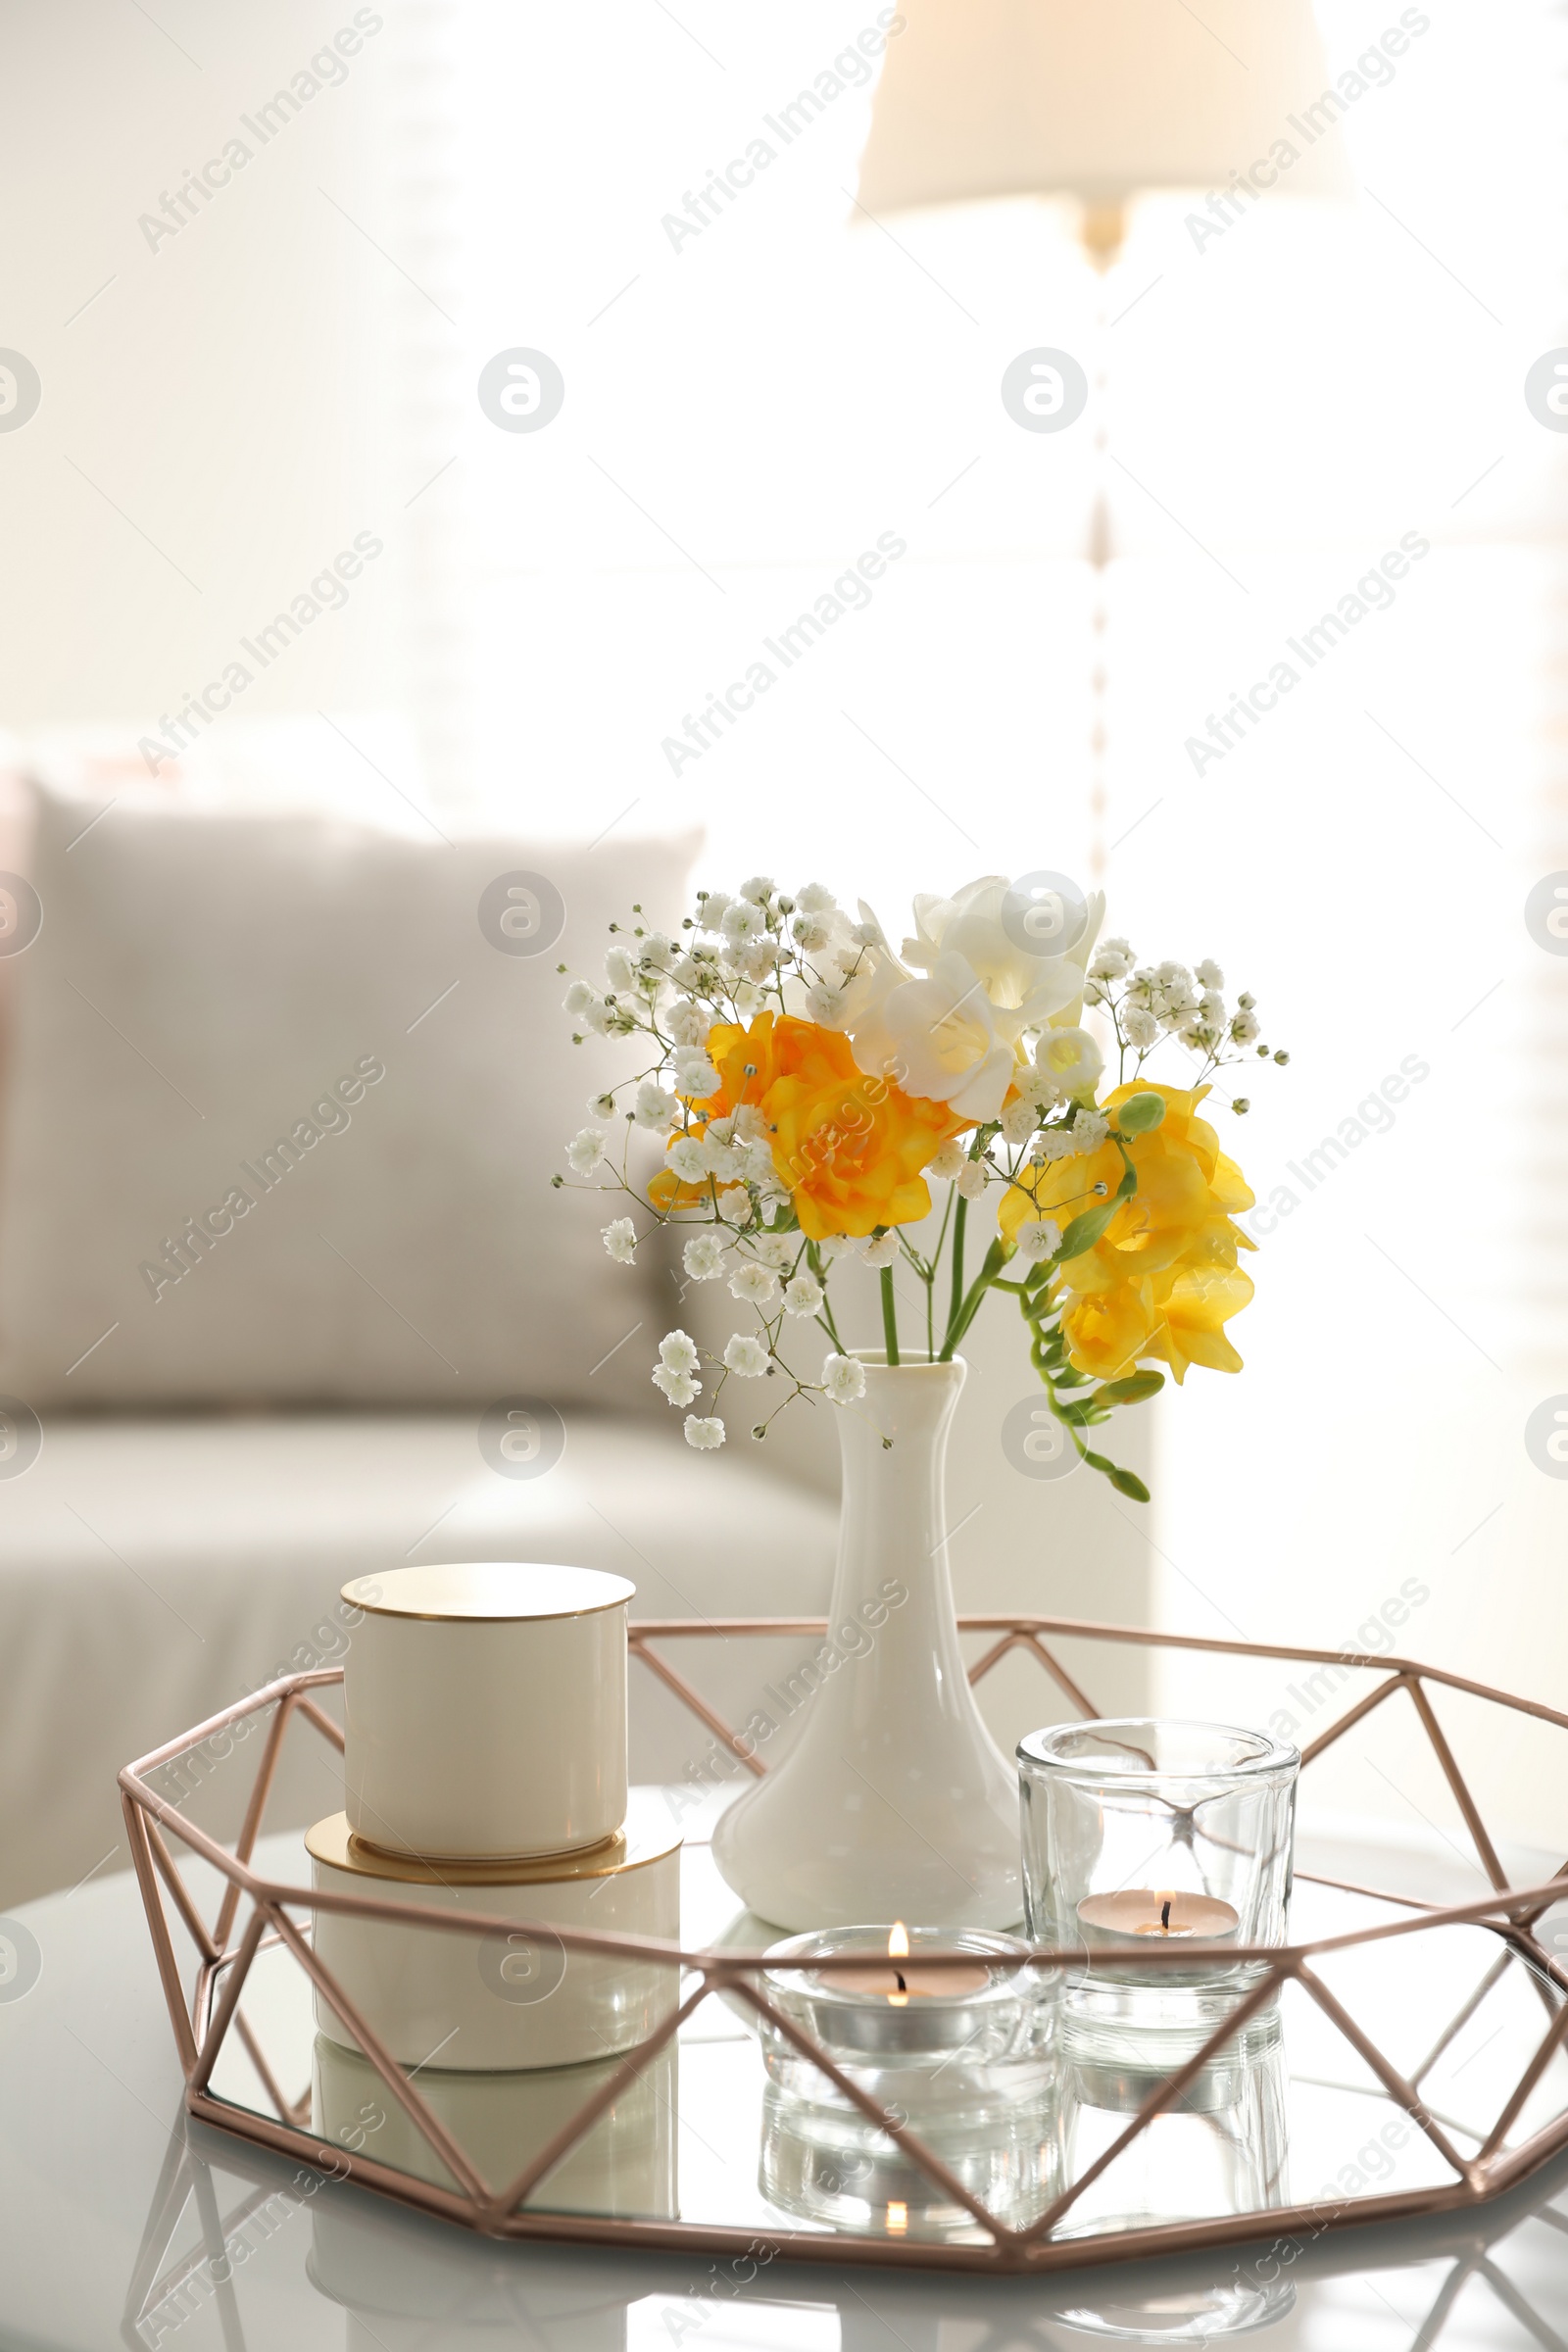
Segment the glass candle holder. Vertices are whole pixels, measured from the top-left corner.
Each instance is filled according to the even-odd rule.
[[[1028,1946],[1013,1936],[990,1931],[914,1928],[896,1923],[808,1933],[769,1946],[768,1960],[806,1960],[809,1967],[769,1968],[761,1987],[774,2008],[816,2041],[860,2090],[916,2125],[989,2113],[999,2100],[1023,2099],[1047,2087],[1052,2078],[1057,1996],[1053,1979],[1028,1963]],[[759,2020],[767,2074],[788,2094],[816,2106],[853,2107],[826,2076],[766,2019]],[[930,1954],[958,1955],[956,1963],[937,1965]]]
[[[1224,1947],[1283,1944],[1291,1882],[1298,1749],[1260,1734],[1216,1724],[1127,1719],[1056,1726],[1028,1735],[1019,1745],[1027,1922],[1036,1943],[1093,1954],[1093,1966],[1068,1972],[1064,1996],[1069,2021],[1113,2031],[1203,2032],[1222,2019],[1262,1973],[1262,1964],[1230,1960]],[[1127,1955],[1158,1945],[1171,1954],[1154,1965],[1129,1964]]]

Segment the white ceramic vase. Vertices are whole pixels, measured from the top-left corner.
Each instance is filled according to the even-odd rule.
[[[966,1364],[907,1360],[889,1368],[881,1350],[857,1350],[867,1371],[864,1398],[837,1414],[844,1466],[841,1528],[827,1646],[812,1656],[819,1683],[791,1751],[721,1816],[712,1846],[726,1883],[759,1917],[793,1931],[902,1919],[908,1925],[1007,1929],[1023,1917],[1017,1780],[981,1721],[960,1655],[947,1553],[944,1453]]]

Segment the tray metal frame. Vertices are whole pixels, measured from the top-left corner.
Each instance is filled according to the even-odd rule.
[[[459,1936],[537,1932],[533,1923],[502,1914],[450,1916],[381,1897],[290,1886],[256,1871],[252,1860],[286,1732],[297,1717],[341,1752],[345,1736],[311,1693],[344,1679],[341,1665],[283,1676],[124,1768],[119,1776],[128,1837],[192,2115],[227,2133],[490,2236],[727,2255],[764,2245],[785,2259],[1030,2275],[1249,2242],[1264,2231],[1312,2239],[1329,2230],[1470,2208],[1506,2193],[1568,2145],[1568,2110],[1511,2151],[1502,2144],[1553,2056],[1568,2042],[1568,1971],[1536,1934],[1544,1914],[1568,1897],[1568,1860],[1549,1882],[1513,1887],[1432,1702],[1432,1685],[1568,1731],[1568,1714],[1405,1657],[1223,1640],[1064,1618],[985,1614],[960,1619],[960,1630],[995,1637],[969,1673],[976,1685],[1015,1649],[1035,1660],[1085,1718],[1099,1712],[1049,1644],[1069,1640],[1372,1669],[1382,1677],[1302,1751],[1304,1768],[1396,1693],[1407,1693],[1494,1891],[1480,1900],[1450,1906],[1330,1878],[1316,1883],[1398,1906],[1411,1916],[1315,1941],[1216,1954],[1259,1962],[1262,1977],[1197,2053],[1151,2095],[1112,2143],[1030,2224],[1018,2230],[987,2211],[908,2126],[886,2113],[837,2067],[830,2054],[770,2002],[759,1982],[766,1968],[811,1965],[564,1929],[548,1931],[566,1949],[663,1965],[697,1980],[651,2040],[635,2048],[511,2182],[487,2183],[320,1960],[290,1912],[333,1910]],[[720,1993],[740,1999],[792,2043],[986,2233],[984,2243],[955,2244],[825,2230],[774,2230],[522,2210],[523,2202],[702,2003]],[[1049,2234],[1097,2178],[1175,2101],[1251,2017],[1292,1982],[1325,2014],[1456,2176],[1435,2187],[1054,2240]],[[1537,1973],[1546,2020],[1543,2037],[1476,2155],[1464,2156],[1407,2081],[1313,1966],[1336,1952],[1462,1923],[1487,1929]],[[315,2137],[274,2081],[238,2002],[258,1951],[282,1943],[353,2033],[383,2084],[460,2186],[453,2192]],[[149,1777],[252,1716],[270,1716],[242,1827],[230,1851],[153,1788]],[[662,1653],[672,1641],[824,1635],[824,1619],[643,1620],[630,1627],[630,1651],[756,1776],[766,1768]],[[230,2033],[237,2034],[276,2113],[276,2122],[212,2096],[212,2072]],[[171,1837],[227,1882],[210,1929],[170,1848]],[[1191,1959],[1201,1947],[1184,1943],[1179,1953],[1154,1943],[1116,1959],[1153,1970]],[[172,1930],[176,1918],[196,1950],[194,1988],[187,1994]],[[1017,1963],[1084,1967],[1086,1954],[1036,1948]]]

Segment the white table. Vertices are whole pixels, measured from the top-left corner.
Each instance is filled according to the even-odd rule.
[[[107,1877],[16,1913],[42,1959],[30,1989],[0,1985],[0,2348],[103,2352],[120,2343],[201,2352],[442,2352],[449,2346],[605,2352],[688,2345],[711,2352],[1016,2352],[1087,2342],[1072,2315],[1091,2316],[1134,2341],[1167,2341],[1187,2300],[1241,2259],[1268,2269],[1267,2247],[1161,2266],[1122,2264],[1033,2281],[772,2265],[720,2298],[712,2263],[490,2243],[329,2181],[311,2188],[293,2167],[183,2120],[180,2080],[133,1880]],[[1438,2344],[1496,2351],[1568,2342],[1568,2163],[1474,2217],[1326,2235],[1293,2261],[1294,2306],[1249,2339],[1274,2352],[1398,2352]]]

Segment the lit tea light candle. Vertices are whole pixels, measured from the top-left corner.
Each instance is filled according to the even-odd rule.
[[[1088,1944],[1121,1943],[1132,1939],[1216,1941],[1234,1936],[1241,1923],[1237,1909],[1221,1898],[1178,1889],[1132,1888],[1086,1896],[1077,1903],[1077,1916]]]
[[[813,1974],[812,1982],[822,1987],[856,1996],[885,2000],[890,2007],[905,2008],[911,1998],[960,2000],[988,1990],[992,1971],[976,1962],[961,1962],[946,1967],[911,1960],[908,1933],[903,1922],[895,1922],[887,1937],[887,1969],[865,1970],[827,1968]]]
[[[980,2065],[1037,2061],[1051,2036],[1047,1982],[1028,1963],[1028,1946],[1015,1937],[987,1931],[914,1927],[897,1921],[889,1927],[849,1927],[792,1936],[768,1948],[767,1961],[794,1960],[793,1968],[770,1965],[763,1988],[778,2012],[821,2043],[842,2065],[929,2069],[956,2092],[964,2078],[957,2059]],[[791,2086],[804,2063],[811,2086],[822,2080],[783,2037],[764,2025],[763,2042],[772,2079]]]

